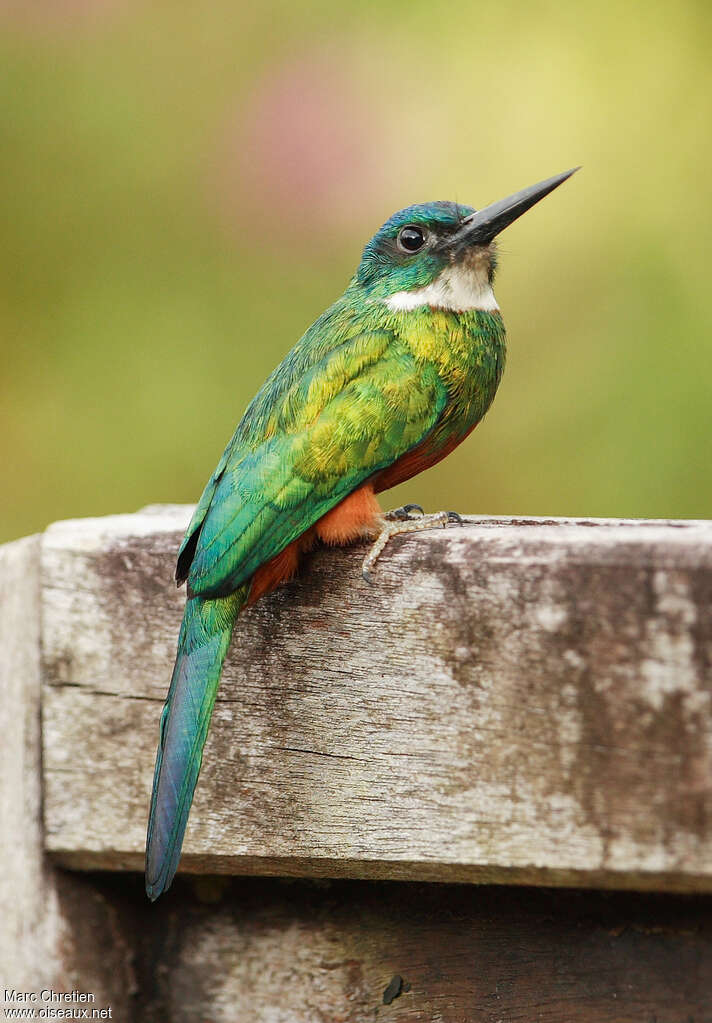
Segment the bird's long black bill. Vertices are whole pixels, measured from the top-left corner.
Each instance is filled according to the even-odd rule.
[[[451,242],[458,245],[488,244],[502,231],[537,203],[560,185],[580,168],[576,167],[524,189],[496,202],[473,214],[464,221],[461,229]]]

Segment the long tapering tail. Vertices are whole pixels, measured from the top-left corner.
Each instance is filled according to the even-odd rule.
[[[235,621],[246,600],[248,586],[225,597],[206,599],[195,596],[187,600],[179,637],[177,654],[170,687],[161,718],[146,844],[146,892],[152,902],[170,886],[177,868],[191,804],[201,765],[203,752],[224,660]]]

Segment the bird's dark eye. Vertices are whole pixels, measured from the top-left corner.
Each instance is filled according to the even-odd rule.
[[[407,225],[400,230],[398,237],[398,244],[401,249],[408,253],[413,253],[418,251],[425,243],[425,233],[419,226],[413,225]]]

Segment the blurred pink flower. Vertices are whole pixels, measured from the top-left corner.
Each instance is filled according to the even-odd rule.
[[[219,173],[224,212],[229,221],[244,223],[246,218],[291,235],[339,231],[360,222],[378,188],[378,172],[381,126],[367,100],[358,95],[355,78],[343,65],[312,53],[280,67],[258,80],[237,113],[231,115],[222,147]]]

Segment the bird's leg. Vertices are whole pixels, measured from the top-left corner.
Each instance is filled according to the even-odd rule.
[[[450,523],[462,524],[463,520],[458,513],[451,511],[445,511],[424,515],[420,506],[410,504],[394,510],[385,515],[382,528],[365,559],[362,568],[362,574],[366,582],[373,583],[372,569],[389,540],[396,535],[440,526],[444,528]],[[417,509],[421,514],[414,516],[410,514]]]

